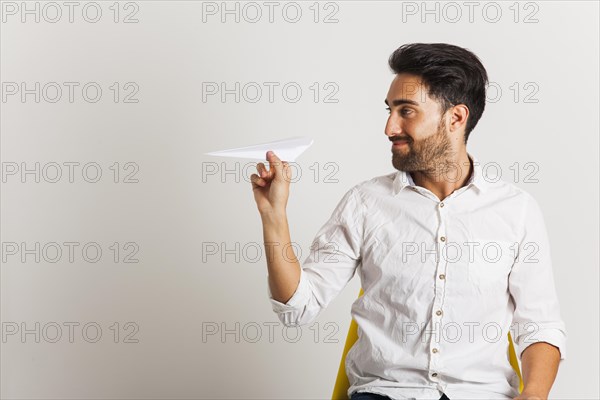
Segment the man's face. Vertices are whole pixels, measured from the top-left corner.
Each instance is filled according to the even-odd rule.
[[[441,106],[438,102],[427,95],[426,87],[422,84],[418,76],[407,74],[398,74],[392,82],[385,101],[390,109],[390,114],[385,129],[385,133],[390,140],[405,139],[392,145],[392,163],[397,170],[406,171],[434,171],[450,158],[454,151],[455,145],[448,134],[445,118],[441,113]]]

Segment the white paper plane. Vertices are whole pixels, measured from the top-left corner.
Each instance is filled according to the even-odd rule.
[[[277,157],[284,161],[292,162],[314,143],[312,138],[296,136],[291,138],[254,145],[205,153],[207,155],[254,159],[266,161],[266,152],[270,150],[274,152]]]

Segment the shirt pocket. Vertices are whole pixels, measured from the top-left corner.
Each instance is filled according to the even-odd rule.
[[[508,285],[508,276],[514,263],[516,254],[515,252],[516,244],[512,242],[504,240],[491,240],[475,238],[470,240],[467,271],[468,277],[468,281],[479,287],[487,289],[496,289],[502,291],[507,289]]]

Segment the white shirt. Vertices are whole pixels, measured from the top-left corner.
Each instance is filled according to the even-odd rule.
[[[428,189],[415,185],[409,173],[398,171],[359,183],[346,192],[329,219],[318,232],[302,268],[297,290],[286,304],[274,300],[267,283],[267,292],[274,311],[286,326],[309,324],[338,294],[358,271],[365,294],[352,303],[351,314],[358,326],[359,338],[347,354],[345,365],[350,384],[348,395],[358,390],[382,394],[395,399],[439,399],[443,392],[451,399],[511,399],[518,395],[519,379],[509,362],[507,333],[511,331],[518,359],[525,348],[540,340],[559,347],[562,362],[566,355],[566,327],[561,319],[552,270],[549,242],[541,209],[533,196],[511,183],[485,178],[478,160],[468,153],[474,171],[467,184],[456,190],[442,201]]]

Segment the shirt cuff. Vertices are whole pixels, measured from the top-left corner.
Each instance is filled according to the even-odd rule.
[[[310,293],[310,289],[308,285],[307,279],[303,270],[301,268],[300,278],[298,286],[292,297],[285,303],[280,302],[274,299],[273,298],[268,282],[267,283],[267,291],[269,300],[271,303],[273,311],[277,313],[282,313],[294,310],[298,310],[303,308],[308,302],[308,294]]]
[[[521,354],[526,348],[535,343],[541,342],[545,342],[557,347],[560,353],[560,360],[566,359],[566,335],[563,330],[556,328],[544,328],[532,334],[525,334],[523,338],[520,342],[515,344],[519,360],[521,360]]]

